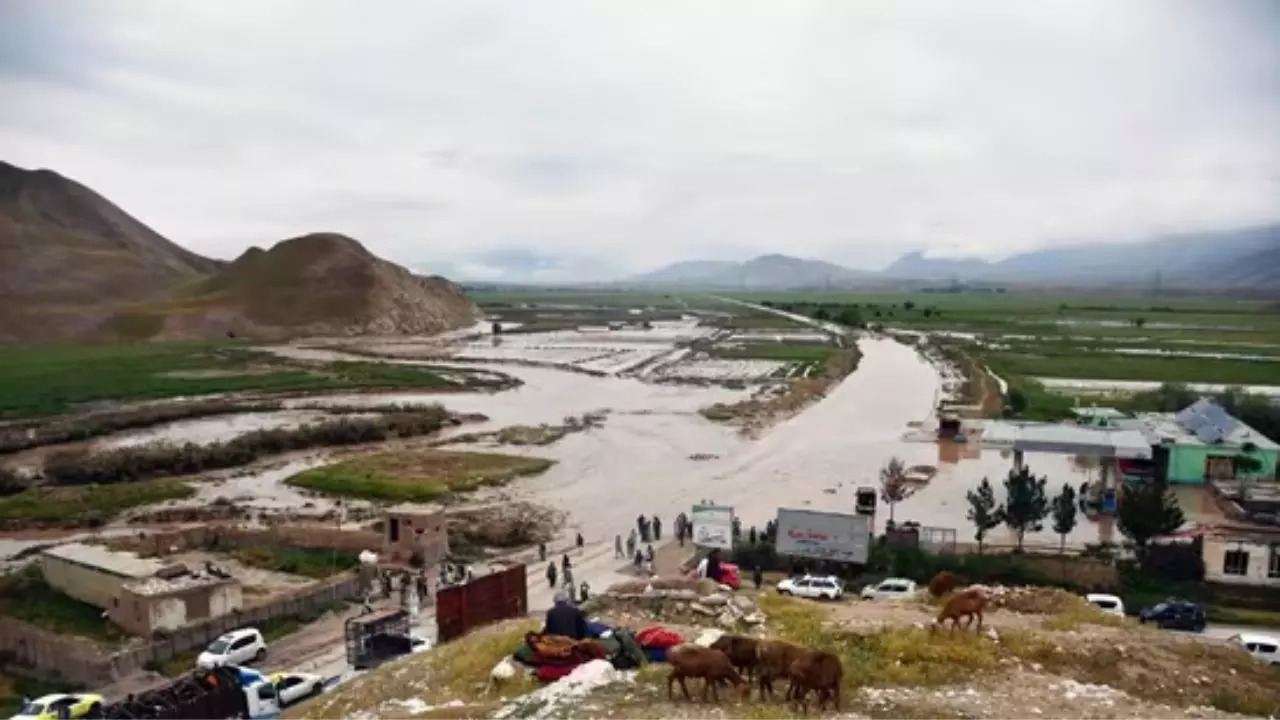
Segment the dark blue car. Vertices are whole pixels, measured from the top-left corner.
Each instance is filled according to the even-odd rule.
[[[1205,629],[1207,622],[1203,606],[1190,601],[1170,599],[1147,608],[1142,609],[1139,614],[1139,621],[1144,624],[1151,623],[1163,629],[1173,629],[1200,632]]]

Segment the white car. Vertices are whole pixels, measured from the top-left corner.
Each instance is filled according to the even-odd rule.
[[[1232,635],[1228,641],[1241,647],[1256,658],[1271,665],[1280,666],[1280,640],[1273,636],[1251,633]]]
[[[873,586],[869,585],[863,587],[860,593],[861,600],[889,600],[905,598],[914,595],[918,588],[914,581],[902,578],[888,578]]]
[[[324,679],[319,675],[309,673],[293,672],[282,672],[270,675],[270,682],[275,686],[281,707],[287,706],[322,693],[324,689]]]
[[[197,667],[205,669],[226,665],[242,665],[254,661],[261,661],[266,655],[266,644],[260,632],[254,628],[242,628],[224,634],[211,643],[197,658]]]
[[[814,576],[806,575],[799,578],[788,578],[779,582],[776,587],[777,591],[781,594],[808,598],[837,600],[842,597],[844,590],[842,582],[834,576]]]
[[[1121,617],[1125,617],[1125,607],[1123,601],[1118,596],[1107,594],[1090,593],[1085,596],[1086,601],[1104,613],[1115,615]]]

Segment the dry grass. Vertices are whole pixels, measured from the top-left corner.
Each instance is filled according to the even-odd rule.
[[[536,688],[536,681],[523,674],[496,689],[488,682],[491,669],[521,644],[526,633],[537,630],[541,623],[532,619],[520,619],[488,626],[424,654],[397,661],[357,678],[334,691],[287,711],[284,716],[291,718],[324,718],[347,717],[359,712],[371,713],[382,717],[405,716],[405,711],[398,701],[417,699],[438,710],[419,717],[473,717],[507,700],[524,694]],[[463,705],[446,708],[442,706],[457,700]]]
[[[450,494],[472,491],[481,487],[503,485],[517,477],[541,473],[554,464],[551,460],[493,453],[476,453],[425,449],[388,452],[361,456],[303,472],[288,479],[289,484],[329,494],[375,500],[398,501],[432,501]]]

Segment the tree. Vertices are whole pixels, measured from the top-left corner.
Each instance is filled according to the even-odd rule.
[[[892,456],[880,471],[880,499],[888,505],[890,510],[890,523],[894,522],[894,506],[908,496],[908,487],[905,464],[902,460]]]
[[[983,553],[983,543],[988,531],[1003,523],[1003,507],[997,505],[992,486],[984,477],[977,489],[968,491],[966,495],[969,506],[967,517],[975,526],[975,538],[979,546],[979,554]]]
[[[1137,328],[1143,328],[1146,322],[1145,318],[1139,317],[1133,320],[1133,325]]]
[[[1045,477],[1036,478],[1026,466],[1010,471],[1004,482],[1006,498],[1003,516],[1004,522],[1017,535],[1017,551],[1022,551],[1024,536],[1027,531],[1037,532],[1042,529],[1044,519],[1049,513],[1049,502],[1045,492],[1047,481]]]
[[[1026,410],[1028,402],[1025,394],[1021,389],[1014,387],[1010,387],[1007,397],[1009,409],[1014,416],[1019,415]]]
[[[902,306],[904,310],[909,311],[913,310],[916,304],[912,301],[905,301]]]
[[[1054,532],[1060,535],[1060,555],[1065,551],[1065,538],[1077,525],[1077,512],[1076,491],[1068,483],[1064,483],[1062,490],[1052,501],[1052,525]]]
[[[1186,520],[1176,500],[1164,481],[1154,480],[1126,485],[1117,509],[1117,518],[1119,529],[1134,544],[1140,557],[1144,552],[1149,539],[1177,530]]]
[[[830,321],[830,315],[826,308],[819,307],[810,314],[812,318],[819,321]]]

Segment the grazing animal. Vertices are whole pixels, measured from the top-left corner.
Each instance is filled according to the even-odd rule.
[[[832,702],[833,708],[838,711],[840,707],[840,687],[843,677],[843,669],[841,661],[833,654],[821,651],[805,650],[792,662],[789,672],[792,683],[790,698],[792,702],[800,704],[803,713],[807,713],[807,699],[810,689],[816,693],[818,711],[822,711],[828,699]]]
[[[988,601],[987,595],[982,589],[970,587],[952,596],[943,607],[936,618],[933,628],[937,628],[948,620],[952,622],[951,630],[954,631],[959,625],[960,618],[965,617],[965,629],[967,629],[976,617],[977,625],[975,631],[981,631],[983,619],[983,611]]]
[[[686,682],[686,678],[702,678],[704,682],[702,700],[705,704],[708,700],[708,692],[717,704],[719,700],[717,687],[720,683],[726,681],[741,689],[744,699],[749,697],[750,687],[734,668],[727,655],[722,651],[688,643],[684,643],[670,648],[667,653],[667,660],[672,669],[668,677],[668,697],[673,700],[673,683],[678,680],[687,701],[692,701]]]
[[[804,648],[783,641],[769,640],[762,640],[757,643],[756,679],[760,689],[760,700],[773,697],[773,681],[777,679],[790,679],[790,667],[798,657],[805,652]],[[790,684],[785,698],[789,701],[792,697],[794,686]]]
[[[759,641],[754,638],[726,634],[719,637],[710,645],[711,649],[719,650],[725,654],[736,669],[746,678],[750,679],[757,664],[757,646]]]
[[[936,598],[945,595],[956,587],[958,580],[956,576],[949,571],[944,570],[936,574],[930,583],[928,588],[931,596]]]

